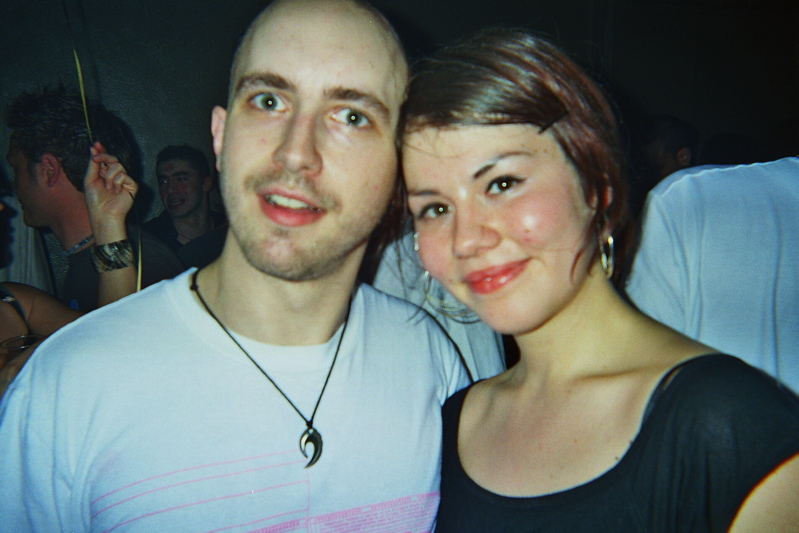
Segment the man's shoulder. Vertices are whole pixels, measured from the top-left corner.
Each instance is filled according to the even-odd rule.
[[[799,187],[799,157],[789,157],[773,161],[758,163],[735,165],[704,165],[686,168],[675,172],[664,179],[651,191],[650,195],[658,197],[665,197],[686,190],[719,188],[723,190],[729,189],[734,184],[736,188],[741,185],[748,185],[755,189],[763,189],[764,184],[788,179],[794,186]]]
[[[422,316],[426,319],[432,320],[425,311],[418,306],[398,297],[383,291],[368,284],[364,283],[359,285],[358,292],[364,297],[364,306],[367,312],[370,313],[378,311],[382,313],[389,313],[393,315],[405,317],[416,315]]]
[[[167,212],[164,211],[155,217],[141,224],[142,227],[153,233],[160,231],[164,231],[165,229],[169,229],[172,225],[171,220]]]
[[[441,403],[448,395],[469,382],[467,370],[455,345],[439,323],[425,310],[404,300],[382,292],[366,284],[361,284],[358,290],[358,298],[353,307],[363,318],[359,320],[364,330],[364,345],[373,349],[379,346],[381,355],[393,361],[403,361],[402,365],[408,365],[418,374],[438,375],[446,386],[446,393],[441,399]]]
[[[177,239],[177,233],[170,217],[167,212],[162,212],[161,214],[144,223],[139,226],[143,231],[148,233],[151,237],[156,238],[175,252],[181,246]]]
[[[424,309],[407,301],[383,292],[367,284],[361,284],[358,290],[358,294],[362,299],[362,305],[356,307],[363,312],[363,325],[370,335],[376,335],[386,342],[392,339],[401,339],[400,344],[405,347],[416,342],[420,348],[424,344],[441,347],[446,346],[455,349],[448,335],[437,321]]]
[[[68,336],[82,335],[88,332],[94,332],[99,336],[121,336],[130,333],[134,336],[140,334],[141,330],[169,320],[179,311],[174,306],[180,306],[186,297],[185,293],[188,289],[186,278],[189,274],[188,270],[177,277],[156,283],[117,301],[92,311],[58,331],[54,336]],[[108,324],[117,324],[120,326],[111,328]]]
[[[133,352],[144,355],[158,351],[146,349],[148,345],[161,342],[179,329],[184,321],[181,315],[186,306],[188,287],[184,274],[177,278],[161,282],[89,313],[67,325],[49,337],[36,351],[32,360],[41,358],[43,363],[50,367],[80,366],[82,362],[89,364],[104,364],[116,359],[123,359]]]
[[[175,250],[170,244],[157,236],[143,226],[133,226],[128,230],[135,247],[140,238],[142,259],[144,265],[142,274],[146,287],[160,280],[172,278],[186,270],[186,266],[182,263]]]

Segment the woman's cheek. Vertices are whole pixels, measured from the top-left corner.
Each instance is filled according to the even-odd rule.
[[[436,237],[432,234],[425,232],[419,232],[419,236],[418,240],[419,246],[419,256],[423,266],[434,278],[443,279],[447,274],[447,265],[451,263],[446,255],[451,253],[451,247],[446,243],[446,239]]]
[[[513,208],[517,215],[506,220],[512,224],[513,231],[519,240],[537,249],[547,249],[557,244],[552,241],[562,234],[569,224],[570,217],[566,213],[567,207],[558,195],[551,195],[540,197],[533,201],[522,202]]]

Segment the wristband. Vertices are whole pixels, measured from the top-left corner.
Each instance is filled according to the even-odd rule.
[[[100,273],[125,268],[134,265],[134,259],[133,248],[130,240],[127,239],[100,245],[95,245],[91,250],[92,263],[96,272]]]

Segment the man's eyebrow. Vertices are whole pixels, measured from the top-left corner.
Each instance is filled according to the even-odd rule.
[[[359,90],[355,89],[340,87],[325,90],[325,96],[331,99],[347,101],[361,104],[375,112],[386,122],[390,122],[390,112],[388,107],[377,97]]]
[[[235,93],[237,94],[245,89],[256,87],[268,87],[285,90],[293,88],[292,84],[282,76],[272,73],[254,73],[242,77],[238,82],[235,89]]]

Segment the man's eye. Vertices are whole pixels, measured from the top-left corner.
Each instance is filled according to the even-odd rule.
[[[443,204],[431,204],[424,207],[420,212],[417,218],[420,219],[432,219],[437,218],[446,214],[450,211],[449,207]]]
[[[280,111],[285,108],[285,104],[279,96],[273,93],[268,92],[259,94],[253,97],[251,101],[255,106],[261,109],[273,111]]]
[[[485,191],[489,194],[497,194],[508,191],[522,181],[521,179],[509,176],[502,176],[491,181]]]
[[[334,114],[334,118],[338,121],[344,124],[355,127],[363,127],[369,125],[370,123],[369,119],[361,112],[349,108],[338,111]]]

